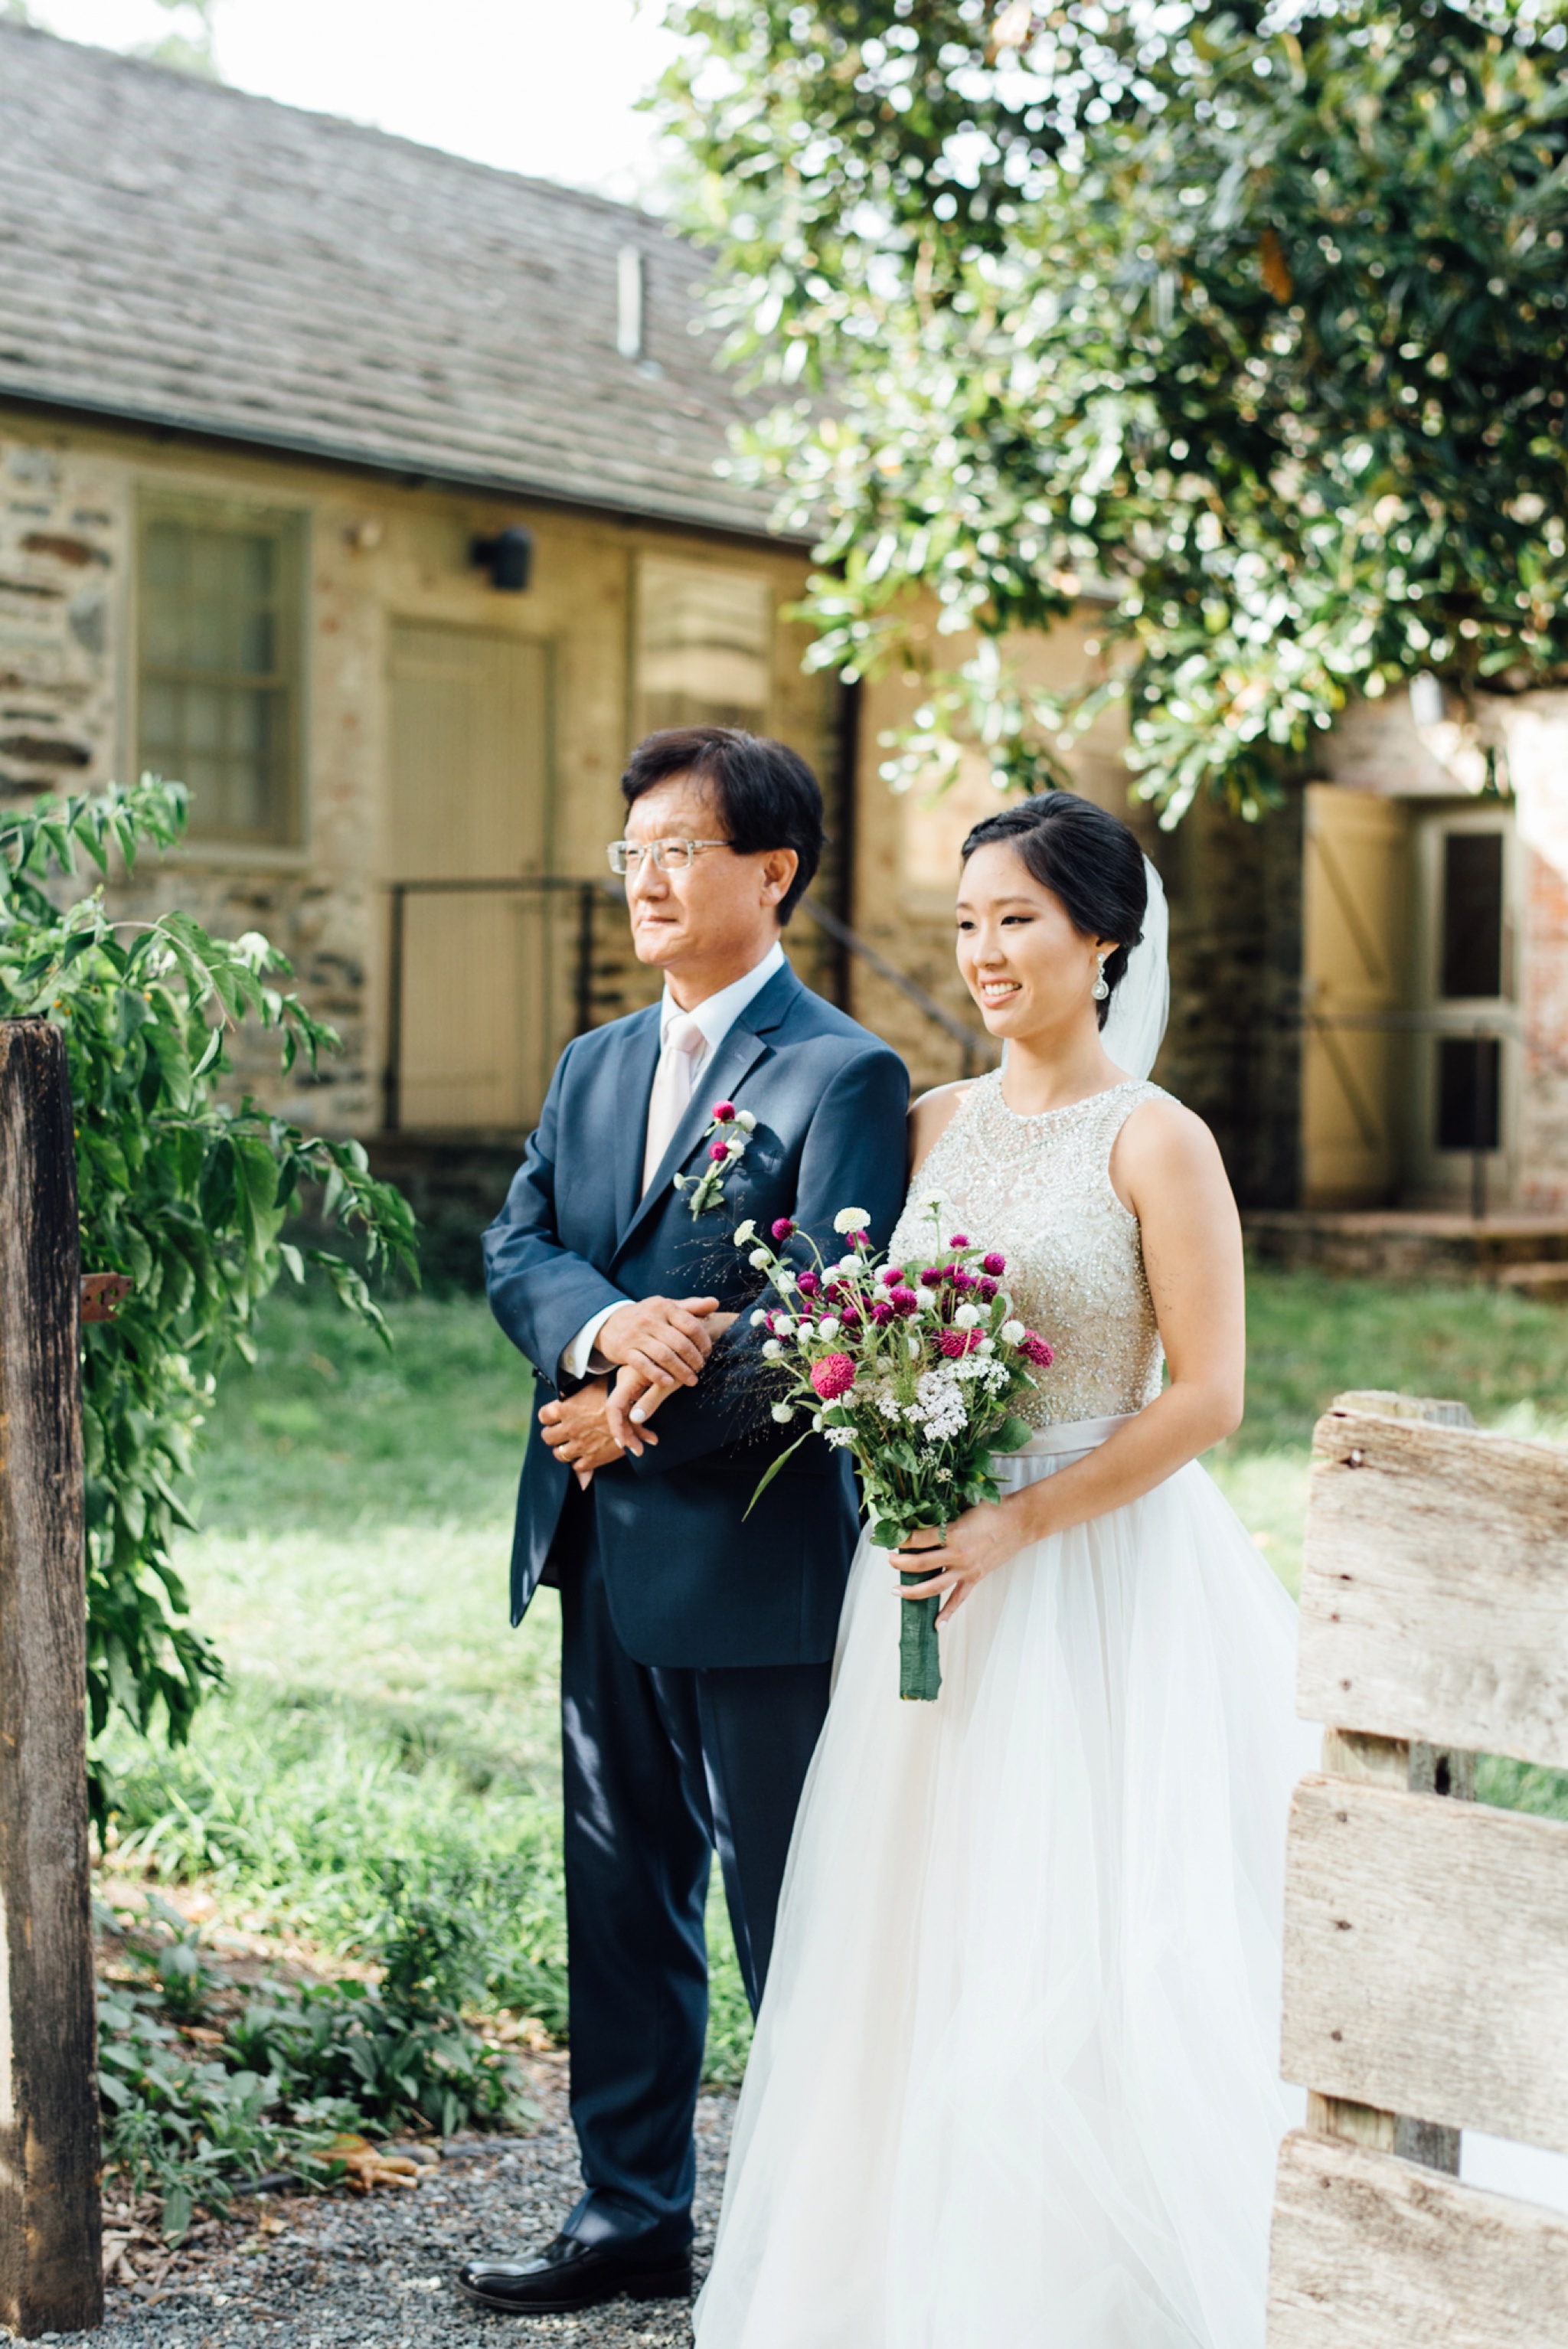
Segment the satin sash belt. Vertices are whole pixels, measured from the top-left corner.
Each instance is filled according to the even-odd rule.
[[[1098,1446],[1139,1414],[1130,1413],[1073,1423],[1054,1423],[1037,1433],[1029,1442],[1012,1454],[996,1455],[999,1465],[1004,1460],[1019,1460],[1088,1450]]]

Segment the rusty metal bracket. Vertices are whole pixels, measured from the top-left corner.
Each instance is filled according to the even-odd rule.
[[[81,1276],[81,1319],[83,1322],[104,1322],[117,1319],[119,1307],[131,1291],[134,1284],[129,1277],[114,1273],[94,1273]]]

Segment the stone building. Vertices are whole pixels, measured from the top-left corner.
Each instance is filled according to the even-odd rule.
[[[116,890],[128,915],[178,900],[220,933],[261,927],[292,957],[301,988],[346,1043],[290,1112],[335,1131],[514,1137],[533,1120],[552,1059],[577,1025],[643,999],[603,848],[622,829],[618,781],[629,742],[655,725],[711,718],[777,731],[833,775],[835,705],[801,670],[802,634],[784,616],[806,580],[805,549],[768,533],[768,503],[716,471],[739,405],[697,331],[698,261],[678,240],[636,212],[0,22],[0,793],[10,802],[154,771],[189,784],[192,816],[185,846]],[[796,954],[816,979],[837,956],[823,933],[802,924]],[[280,1098],[262,1043],[242,1076]]]
[[[621,818],[616,784],[627,746],[652,725],[713,717],[778,733],[813,760],[830,794],[832,854],[789,946],[803,973],[896,1042],[923,1082],[987,1057],[952,966],[950,902],[957,842],[995,797],[975,774],[941,800],[892,796],[877,771],[915,696],[896,678],[843,695],[805,676],[790,605],[808,576],[809,548],[770,531],[768,502],[723,470],[741,398],[700,330],[701,256],[637,212],[0,23],[0,802],[156,770],[190,784],[191,832],[179,854],[116,888],[127,914],[180,901],[216,930],[266,929],[346,1043],[315,1088],[283,1093],[264,1055],[241,1076],[308,1123],[366,1136],[394,1168],[463,1167],[493,1183],[536,1112],[549,1066],[570,1033],[647,998],[603,858]],[[1144,831],[1171,894],[1175,1005],[1161,1074],[1214,1124],[1243,1200],[1258,1209],[1435,1203],[1568,1211],[1568,694],[1498,701],[1486,738],[1418,694],[1357,711],[1275,817],[1252,827],[1200,809],[1171,836]],[[1079,787],[1124,812],[1129,781],[1109,719],[1074,754]],[[1058,678],[1098,658],[1091,610],[1026,649],[1039,673]]]

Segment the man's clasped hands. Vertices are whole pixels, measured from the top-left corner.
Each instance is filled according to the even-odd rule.
[[[619,1307],[602,1325],[593,1342],[595,1354],[614,1370],[589,1379],[573,1393],[545,1404],[539,1414],[548,1447],[558,1461],[572,1467],[581,1486],[587,1488],[596,1469],[659,1441],[646,1423],[676,1386],[696,1387],[716,1340],[734,1324],[736,1314],[721,1311],[713,1297],[676,1299],[655,1296]]]

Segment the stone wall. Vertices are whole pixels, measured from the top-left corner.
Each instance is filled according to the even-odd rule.
[[[127,546],[125,485],[119,468],[100,459],[63,447],[9,438],[0,431],[0,796],[93,787],[109,780],[118,758],[116,681],[119,671]]]

